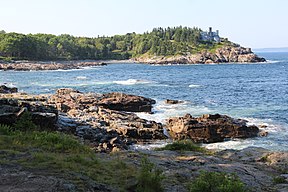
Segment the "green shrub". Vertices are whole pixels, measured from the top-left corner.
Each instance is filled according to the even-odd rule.
[[[32,117],[30,113],[28,112],[24,112],[16,122],[13,127],[14,130],[17,131],[23,131],[23,132],[36,130],[37,128],[37,127],[32,121]]]
[[[157,150],[163,150],[180,151],[193,151],[202,152],[206,152],[206,149],[194,143],[190,140],[182,140],[180,141],[176,141],[171,144],[168,144],[164,147],[156,149]]]
[[[273,178],[273,183],[276,184],[286,183],[287,182],[285,178],[286,177],[278,176]]]
[[[200,176],[195,179],[190,185],[189,188],[189,192],[242,192],[247,191],[244,184],[241,181],[237,175],[233,174],[224,173],[216,172],[201,172]]]
[[[141,168],[139,174],[138,172],[137,180],[137,184],[136,191],[139,192],[159,192],[163,191],[163,188],[161,182],[164,178],[164,177],[161,170],[155,167],[156,166],[147,159],[146,157],[142,159],[141,164]]]

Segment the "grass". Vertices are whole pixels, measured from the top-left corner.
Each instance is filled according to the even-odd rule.
[[[188,151],[201,152],[205,153],[209,151],[201,146],[194,143],[190,140],[179,140],[181,141],[176,141],[170,144],[168,144],[164,147],[155,149],[160,151],[162,150],[179,151]]]
[[[87,178],[97,183],[103,184],[119,190],[120,191],[127,191],[127,188],[131,187],[130,184],[131,179],[136,181],[137,169],[135,166],[126,163],[112,156],[109,158],[104,159],[102,158],[87,146],[80,143],[74,136],[68,135],[62,133],[54,132],[26,131],[13,131],[14,128],[4,125],[0,125],[0,164],[17,164],[22,166],[27,169],[36,171],[43,170],[43,174],[50,174],[62,177],[72,182],[77,185],[77,191],[87,191],[87,180],[83,179],[83,177]]]
[[[141,163],[141,169],[138,174],[137,177],[137,181],[136,192],[162,192],[163,190],[162,184],[161,183],[164,178],[163,173],[162,175],[162,170],[158,169],[154,164],[149,161],[147,157],[143,157]]]
[[[239,192],[243,192],[248,191],[245,186],[242,182],[237,175],[220,172],[207,172],[203,171],[194,181],[192,181],[189,187],[189,192]]]

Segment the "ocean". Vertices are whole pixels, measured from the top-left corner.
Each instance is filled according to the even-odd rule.
[[[67,87],[76,89],[83,92],[97,92],[101,93],[112,92],[121,92],[149,97],[155,99],[157,102],[153,109],[155,114],[137,113],[141,117],[164,123],[168,117],[183,115],[187,113],[197,116],[208,113],[212,114],[216,113],[225,114],[237,118],[243,118],[248,120],[249,124],[264,125],[268,127],[262,129],[269,132],[268,137],[260,137],[248,139],[237,139],[219,143],[209,144],[205,144],[205,147],[212,149],[240,149],[251,146],[265,148],[278,151],[288,151],[288,53],[256,53],[260,56],[265,57],[268,61],[267,63],[243,64],[179,65],[159,65],[137,64],[110,64],[106,66],[93,67],[71,70],[41,71],[0,71],[0,84],[4,84],[18,87],[19,91],[32,94],[53,93],[59,88]],[[165,99],[173,99],[185,101],[184,103],[173,105],[164,104]]]

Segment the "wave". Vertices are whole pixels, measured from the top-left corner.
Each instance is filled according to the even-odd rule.
[[[85,76],[77,76],[76,79],[79,80],[86,80],[88,78]]]
[[[168,139],[166,140],[159,141],[155,141],[151,143],[149,143],[135,144],[130,147],[130,149],[135,150],[141,151],[146,150],[152,150],[158,148],[164,147],[168,144],[173,142],[173,141]]]
[[[195,84],[191,84],[187,87],[192,88],[196,88],[201,87],[201,85]]]
[[[283,61],[277,60],[268,60],[265,62],[259,62],[262,63],[267,63],[269,64],[272,63],[270,64],[275,63],[279,63]]]
[[[121,85],[129,85],[144,84],[148,84],[153,83],[153,82],[145,80],[131,79],[127,79],[129,80],[119,81],[113,81],[113,83]]]
[[[1,84],[6,85],[4,86],[11,88],[16,87],[18,86],[14,85],[18,83],[7,82],[1,83],[0,81],[0,85],[3,85]]]

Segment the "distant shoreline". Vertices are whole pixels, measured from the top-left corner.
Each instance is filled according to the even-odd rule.
[[[132,60],[80,60],[60,61],[38,61],[18,60],[20,61],[6,62],[1,62],[0,60],[0,70],[9,71],[7,70],[24,71],[51,70],[56,70],[63,69],[61,70],[80,69],[85,67],[89,67],[104,66],[108,64],[117,63],[117,64],[126,63],[134,63],[134,61]]]

